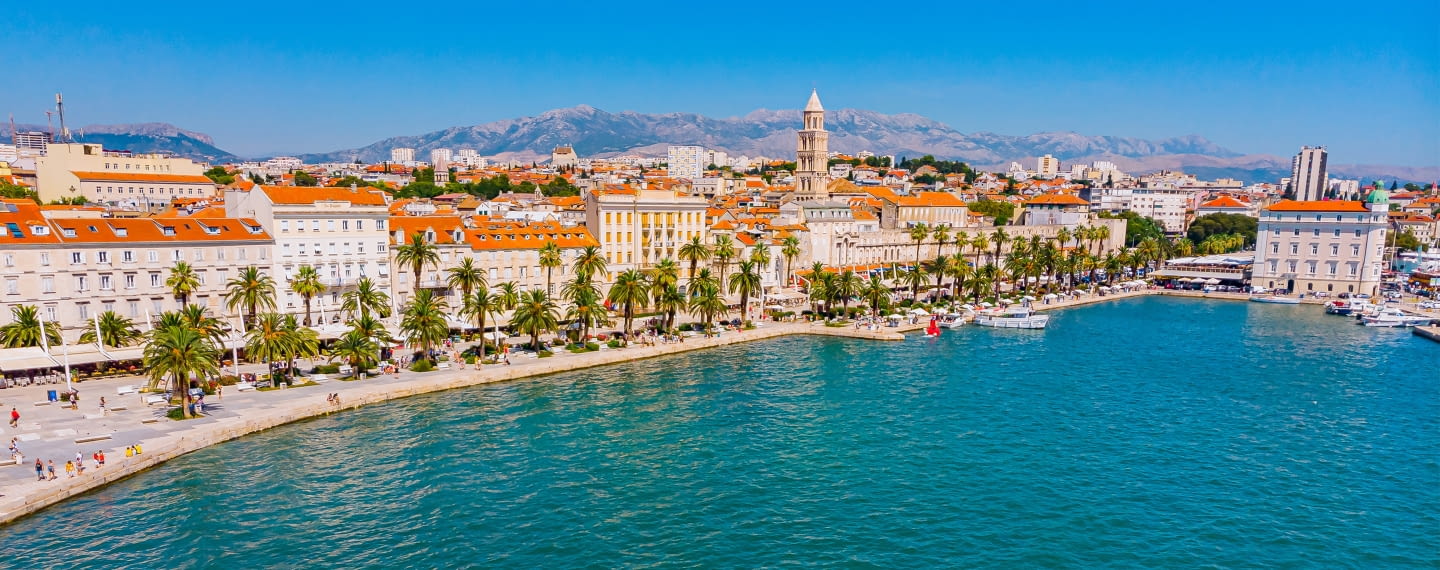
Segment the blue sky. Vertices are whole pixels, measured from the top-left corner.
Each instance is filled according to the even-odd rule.
[[[732,117],[759,108],[799,108],[814,84],[828,106],[922,114],[965,132],[1024,134],[1049,130],[1153,138],[1198,134],[1241,153],[1292,154],[1301,144],[1327,144],[1333,163],[1440,164],[1440,1],[1387,2],[1171,2],[939,4],[929,7],[884,3],[528,3],[348,3],[335,8],[288,3],[28,3],[12,8],[0,42],[10,76],[0,94],[0,108],[22,122],[41,123],[56,90],[65,93],[70,124],[160,121],[213,135],[219,147],[242,154],[327,151],[362,146],[382,138],[528,115],[584,103],[609,111],[690,112]]]

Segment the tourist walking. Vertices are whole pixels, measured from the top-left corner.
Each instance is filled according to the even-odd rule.
[[[57,477],[56,468],[53,460],[48,460],[47,465],[48,479],[54,481]]]
[[[35,471],[37,475],[37,480],[42,481],[46,480],[44,472],[44,465],[41,460],[37,458],[35,464]]]
[[[79,451],[77,451],[74,461],[76,468],[78,474],[83,474],[84,469],[83,458],[83,454]]]
[[[92,456],[96,464],[97,468],[104,466],[105,462],[105,456],[102,450],[97,450]]]
[[[18,427],[18,423],[20,416],[20,414],[16,408],[12,407],[12,410],[10,414],[10,427],[14,428]]]
[[[71,478],[75,477],[75,466],[72,461],[67,461],[65,465],[65,472],[67,473],[67,477]]]

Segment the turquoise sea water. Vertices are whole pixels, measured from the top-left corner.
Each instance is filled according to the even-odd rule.
[[[791,338],[409,399],[291,425],[210,448],[0,528],[7,567],[505,567],[540,568],[643,566],[750,567],[797,564],[857,567],[1236,567],[1437,567],[1440,552],[1440,346],[1398,330],[1364,328],[1307,306],[1147,298],[1057,312],[1046,332],[970,328],[893,344],[825,338]]]

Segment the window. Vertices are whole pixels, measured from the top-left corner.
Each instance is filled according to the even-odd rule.
[[[113,289],[112,277],[109,275],[100,275],[100,289],[104,291],[109,291]]]
[[[123,250],[122,253],[122,262],[129,263],[134,261],[134,254],[133,250]]]
[[[1278,254],[1279,250],[1279,244],[1277,241],[1276,243],[1272,243],[1272,253],[1274,254]]]
[[[1330,249],[1330,256],[1338,256],[1339,252],[1339,244],[1331,244]]]
[[[1340,237],[1341,234],[1341,230],[1337,228],[1338,229],[1335,229],[1333,233],[1334,237]]]
[[[3,255],[3,262],[6,267],[13,267],[15,264],[15,259],[13,254],[7,253]]]
[[[182,250],[175,249],[177,250],[172,250],[172,261],[179,261],[183,260],[183,254]]]
[[[102,304],[102,310],[106,312],[114,312],[114,301],[108,301],[103,303]]]
[[[54,283],[53,276],[42,276],[41,279],[42,293],[54,293]]]
[[[1318,253],[1318,244],[1316,244],[1312,243],[1310,249],[1310,254],[1313,255],[1317,255]]]
[[[205,257],[204,256],[204,250],[202,249],[198,248],[194,250],[194,261],[203,261]]]
[[[160,287],[162,282],[161,281],[159,273],[149,273],[150,281],[150,286],[153,288]]]
[[[1356,244],[1355,244],[1353,245],[1352,246],[1352,256],[1356,256],[1360,255],[1360,245]]]
[[[82,292],[87,290],[88,286],[88,281],[87,276],[83,275],[75,276],[75,290],[78,292]]]
[[[126,289],[134,289],[136,285],[135,284],[135,274],[126,274],[124,277]]]
[[[1290,253],[1293,254],[1298,254],[1298,243],[1293,243],[1291,244]]]
[[[281,220],[279,224],[281,232],[289,232],[289,220]]]
[[[350,224],[349,220],[342,220],[341,225],[341,229],[347,232],[350,228]]]
[[[46,316],[47,320],[54,322],[58,322],[57,314],[57,310],[56,306],[52,305],[47,305],[45,308]]]
[[[147,260],[150,262],[158,262],[158,250],[149,250],[147,253]]]
[[[316,220],[311,220],[311,227],[312,231],[320,231],[320,222],[317,218]]]
[[[50,254],[46,252],[42,252],[40,255],[40,266],[50,266]]]
[[[216,259],[222,261],[226,259],[226,251],[223,247],[221,248],[217,248],[216,255]]]
[[[156,314],[163,313],[163,299],[152,299],[152,312]]]
[[[326,225],[326,229],[331,232],[335,231],[336,227],[336,220],[332,219],[328,219]]]
[[[1295,236],[1299,236],[1300,234],[1300,230],[1299,228],[1295,228],[1293,231],[1293,235]]]
[[[1313,230],[1313,236],[1317,237],[1320,236],[1320,229],[1317,228]]]
[[[139,317],[139,301],[128,301],[128,312],[130,317]]]
[[[79,318],[83,320],[89,318],[89,309],[88,304],[81,303],[77,305],[78,312]]]
[[[83,264],[85,261],[84,252],[71,252],[71,264]]]
[[[110,261],[109,256],[109,252],[105,251],[97,252],[97,263],[108,264]]]
[[[291,243],[283,243],[282,246],[282,257],[286,257],[291,255]]]
[[[1361,231],[1360,229],[1356,229],[1355,232],[1355,237],[1361,237]]]
[[[1281,235],[1281,232],[1278,228],[1273,230],[1273,235],[1278,237],[1279,236]]]
[[[362,220],[356,220],[356,230],[359,231],[363,231],[364,229],[364,221]]]
[[[247,259],[247,250],[243,248],[237,248],[237,260],[243,261]]]
[[[6,290],[7,294],[14,295],[19,293],[18,288],[18,280],[13,278],[6,280]]]
[[[1316,272],[1317,261],[1307,261],[1307,275],[1314,275]]]

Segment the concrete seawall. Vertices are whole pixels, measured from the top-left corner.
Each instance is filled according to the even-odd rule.
[[[1436,342],[1440,342],[1440,326],[1430,326],[1428,327],[1415,327],[1413,330],[1413,334]]]

